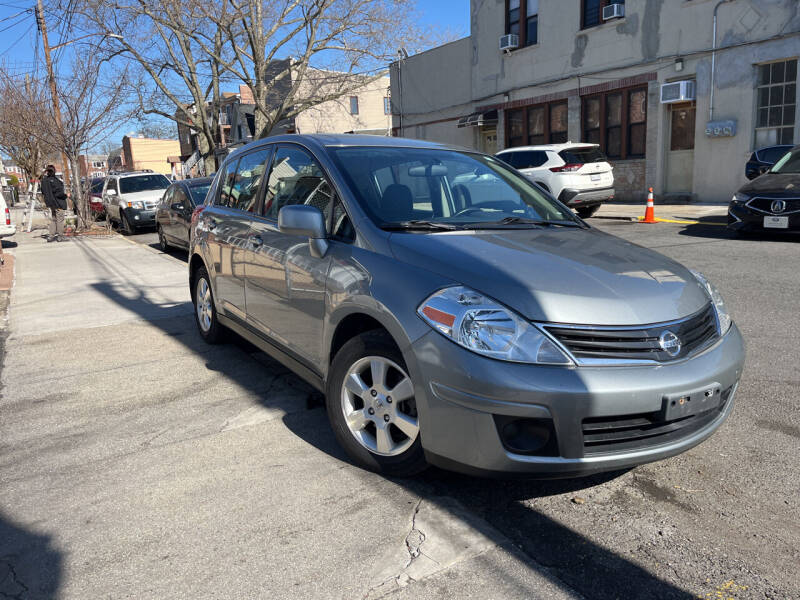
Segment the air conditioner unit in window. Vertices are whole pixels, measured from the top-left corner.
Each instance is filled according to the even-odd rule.
[[[499,49],[506,52],[519,48],[519,36],[516,34],[508,34],[500,37]]]
[[[694,80],[685,80],[661,84],[661,104],[667,104],[679,102],[692,101],[696,99],[696,84]]]
[[[607,20],[624,17],[625,12],[625,8],[624,4],[614,3],[616,4],[610,4],[604,7],[602,15],[604,21]]]

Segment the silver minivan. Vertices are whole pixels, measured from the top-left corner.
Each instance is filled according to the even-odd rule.
[[[228,329],[246,338],[325,393],[328,416],[338,441],[358,465],[391,475],[411,475],[431,464],[476,473],[522,473],[565,476],[619,469],[676,455],[704,441],[730,416],[744,360],[744,343],[718,291],[706,278],[657,253],[594,229],[502,161],[478,152],[406,139],[351,135],[289,135],[265,139],[234,151],[220,167],[204,203],[192,214],[189,279],[200,335],[210,343],[220,342]]]

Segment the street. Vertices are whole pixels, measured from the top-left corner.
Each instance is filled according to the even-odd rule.
[[[197,332],[190,302],[184,251],[159,252],[155,232],[45,244],[37,231],[15,237],[16,277],[7,324],[0,334],[2,380],[0,402],[0,598],[381,598],[617,598],[800,599],[800,418],[797,408],[798,238],[785,237],[737,239],[709,219],[696,224],[640,224],[623,220],[589,219],[592,226],[662,253],[702,272],[719,287],[747,343],[747,361],[731,419],[708,441],[678,457],[629,470],[581,479],[492,481],[432,469],[412,479],[390,480],[352,466],[335,441],[318,394],[296,376],[240,338],[220,346],[206,346]]]

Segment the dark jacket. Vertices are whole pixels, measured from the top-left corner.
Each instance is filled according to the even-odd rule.
[[[41,189],[45,203],[48,208],[67,210],[66,195],[63,184],[57,177],[45,175],[42,179],[41,185]]]

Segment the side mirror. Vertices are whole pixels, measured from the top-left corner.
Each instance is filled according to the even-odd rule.
[[[178,212],[182,212],[185,210],[185,206],[181,203],[174,203],[172,204],[171,205],[171,209],[174,211]]]
[[[116,190],[112,189],[107,189],[105,193],[108,196],[114,196],[117,194]]]
[[[322,258],[328,250],[327,234],[324,217],[322,213],[318,208],[307,205],[289,205],[281,208],[278,217],[278,227],[281,233],[292,235],[308,237],[310,252],[315,258]]]

